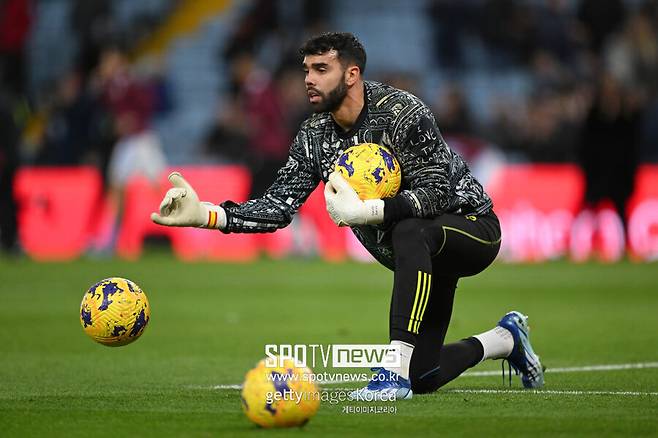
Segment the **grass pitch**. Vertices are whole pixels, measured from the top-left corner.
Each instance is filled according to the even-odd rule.
[[[503,435],[646,436],[658,434],[658,282],[657,264],[577,265],[558,263],[539,265],[495,265],[481,275],[460,281],[448,342],[491,328],[506,311],[517,308],[530,316],[533,344],[548,368],[545,391],[524,392],[516,375],[511,390],[502,384],[501,376],[463,376],[438,392],[395,404],[395,414],[343,413],[347,406],[365,406],[361,403],[323,404],[317,416],[301,430],[259,430],[242,415],[238,389],[217,389],[218,385],[240,384],[245,372],[264,356],[264,344],[293,344],[386,343],[392,273],[377,265],[325,263],[305,260],[265,261],[247,265],[187,264],[157,253],[136,262],[87,260],[68,263],[39,264],[24,260],[0,260],[0,436],[172,436],[297,435],[356,436],[393,435],[498,436]],[[96,344],[85,336],[79,322],[79,305],[83,294],[92,283],[110,276],[130,277],[147,292],[153,316],[142,338],[132,345],[112,349]],[[551,369],[592,365],[652,363],[652,367],[641,369],[550,373]],[[499,370],[500,363],[488,361],[472,371]]]

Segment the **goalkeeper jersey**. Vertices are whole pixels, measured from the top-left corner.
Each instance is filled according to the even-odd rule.
[[[386,200],[385,223],[377,226],[356,226],[351,229],[368,251],[381,263],[391,269],[395,269],[390,231],[395,223],[386,218],[389,213],[388,203],[395,204],[397,220],[407,217],[431,218],[446,213],[479,215],[488,213],[492,208],[492,202],[461,157],[450,149],[442,137],[431,110],[418,98],[410,93],[381,83],[365,81],[364,107],[352,129],[346,132],[333,119],[330,113],[316,113],[303,122],[291,146],[287,162],[278,172],[276,179],[262,197],[241,203],[227,201],[221,204],[227,214],[227,225],[223,231],[228,233],[271,232],[288,225],[296,212],[321,181],[326,182],[339,155],[349,147],[362,143],[374,143],[386,146],[396,157],[402,169],[402,184],[399,193],[393,198]]]

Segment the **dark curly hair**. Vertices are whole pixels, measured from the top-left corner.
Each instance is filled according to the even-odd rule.
[[[302,56],[324,54],[333,49],[337,51],[337,55],[339,60],[344,67],[352,63],[359,67],[362,74],[364,73],[366,64],[366,53],[364,48],[360,41],[351,33],[345,32],[328,32],[313,37],[306,41],[299,51]]]

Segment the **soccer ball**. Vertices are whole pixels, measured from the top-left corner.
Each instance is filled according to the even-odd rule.
[[[145,293],[133,282],[124,278],[112,277],[101,281],[93,285],[85,294],[82,300],[80,311],[80,321],[85,332],[95,341],[107,346],[120,346],[128,344],[139,338],[143,332],[150,318],[150,307]]]
[[[264,428],[302,426],[308,422],[318,410],[320,402],[320,394],[314,380],[312,371],[306,367],[296,367],[292,359],[285,359],[282,367],[265,367],[265,360],[261,360],[258,365],[246,374],[241,394],[242,406],[247,417],[254,423]]]
[[[398,162],[388,149],[380,145],[372,143],[363,143],[349,148],[340,155],[335,166],[335,170],[341,173],[354,189],[362,200],[369,199],[380,199],[395,196],[400,188],[401,182],[401,169]]]

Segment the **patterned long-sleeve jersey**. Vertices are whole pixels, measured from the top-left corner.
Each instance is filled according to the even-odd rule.
[[[481,215],[492,210],[492,202],[461,157],[449,148],[443,139],[431,111],[419,98],[407,92],[381,83],[365,81],[365,105],[352,129],[347,133],[336,124],[330,113],[316,113],[304,122],[292,144],[287,162],[279,171],[274,182],[261,198],[250,200],[240,204],[229,201],[222,203],[227,215],[227,225],[224,232],[269,232],[287,226],[296,212],[320,182],[326,182],[339,155],[349,147],[362,143],[376,143],[389,148],[399,161],[402,171],[401,191],[396,196],[396,201],[405,203],[412,217],[429,218],[448,213]],[[365,247],[377,260],[390,269],[395,269],[390,230],[393,224],[351,227],[353,232]]]

